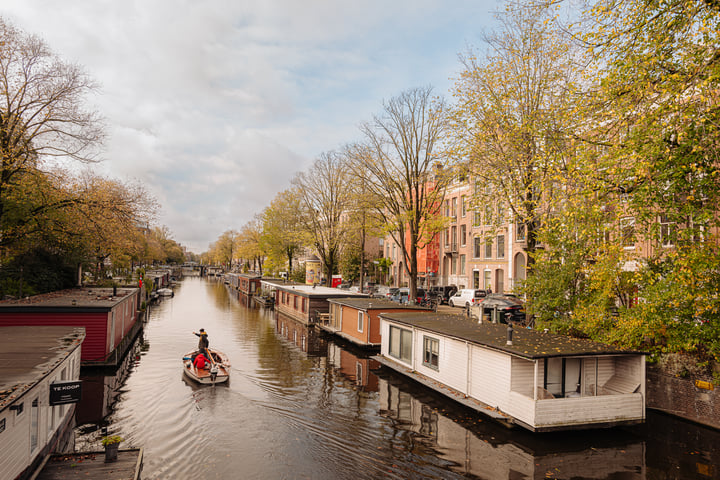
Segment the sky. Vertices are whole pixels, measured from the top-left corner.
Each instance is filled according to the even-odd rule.
[[[383,102],[411,88],[429,85],[451,102],[450,90],[462,69],[458,54],[484,50],[483,35],[497,27],[495,12],[502,9],[501,0],[412,0],[347,2],[343,0],[127,0],[1,0],[0,16],[17,28],[42,38],[55,54],[70,63],[79,64],[100,87],[85,100],[104,117],[107,134],[97,172],[122,181],[140,181],[162,206],[155,224],[169,228],[172,238],[193,252],[202,253],[226,230],[238,230],[270,204],[277,194],[289,187],[295,173],[307,170],[319,155],[362,139],[359,126],[382,111]]]

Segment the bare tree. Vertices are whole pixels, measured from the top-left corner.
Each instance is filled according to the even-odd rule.
[[[404,255],[404,266],[409,278],[410,298],[416,298],[418,273],[417,260],[418,250],[427,245],[443,225],[438,216],[448,181],[449,159],[439,154],[440,144],[445,135],[447,127],[445,102],[441,99],[432,97],[433,88],[429,86],[407,90],[383,104],[383,112],[361,127],[367,141],[364,145],[355,145],[353,156],[360,166],[355,173],[364,176],[365,184],[373,196],[382,200],[377,206],[378,213],[384,218],[388,230]]]
[[[349,169],[344,157],[334,152],[328,152],[321,155],[314,163],[308,172],[300,172],[293,180],[293,184],[298,192],[302,207],[302,211],[298,213],[304,227],[312,236],[314,245],[323,263],[326,275],[326,282],[330,285],[332,275],[337,269],[340,254],[344,245],[348,224],[346,220],[352,192]]]

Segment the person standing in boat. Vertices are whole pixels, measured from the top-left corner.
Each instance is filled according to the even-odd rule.
[[[209,346],[209,342],[207,334],[203,328],[201,328],[199,332],[193,332],[195,335],[199,337],[198,350],[201,352],[205,353],[207,349]]]

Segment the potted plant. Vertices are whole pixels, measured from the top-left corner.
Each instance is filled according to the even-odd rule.
[[[105,449],[105,463],[117,461],[119,445],[124,439],[120,436],[116,435],[109,435],[102,438],[102,444]]]

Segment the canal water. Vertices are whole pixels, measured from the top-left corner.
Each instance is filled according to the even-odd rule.
[[[479,478],[484,479],[655,479],[720,478],[720,432],[649,411],[646,425],[630,428],[535,435],[522,429],[509,429],[377,364],[364,353],[266,309],[258,309],[232,292],[220,281],[191,277],[181,281],[174,296],[150,307],[143,333],[117,372],[84,372],[83,400],[77,413],[76,450],[99,450],[102,432],[122,435],[125,441],[120,448],[144,447],[143,479],[407,479]],[[207,330],[211,346],[227,353],[232,363],[230,383],[216,386],[199,386],[182,375],[181,357],[197,345],[196,330]]]

